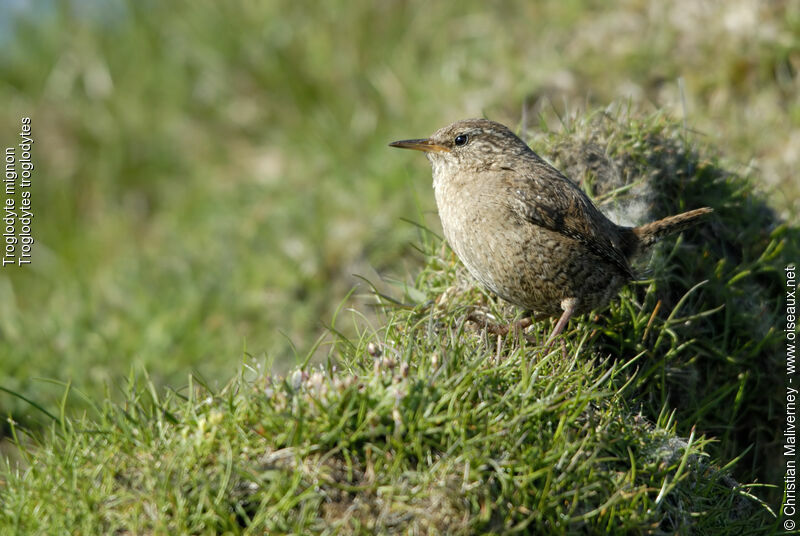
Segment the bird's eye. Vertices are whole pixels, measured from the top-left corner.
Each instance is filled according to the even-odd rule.
[[[460,134],[455,137],[454,142],[456,146],[462,146],[467,144],[468,140],[468,135],[466,134]]]

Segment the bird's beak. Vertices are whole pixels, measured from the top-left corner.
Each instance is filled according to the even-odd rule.
[[[389,144],[389,146],[393,147],[411,149],[426,152],[450,152],[450,149],[441,145],[436,144],[429,139],[412,139],[408,140],[396,141]]]

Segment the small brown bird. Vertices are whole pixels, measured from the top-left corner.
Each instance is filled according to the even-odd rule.
[[[547,343],[564,330],[571,316],[604,306],[615,297],[622,286],[634,278],[629,260],[664,236],[695,225],[700,217],[713,211],[707,207],[672,216],[638,227],[618,226],[600,212],[582,190],[534,152],[506,126],[486,119],[469,119],[456,122],[437,131],[429,138],[393,142],[389,146],[424,151],[432,164],[434,192],[445,236],[451,247],[473,276],[490,290],[511,303],[541,314],[560,317]]]

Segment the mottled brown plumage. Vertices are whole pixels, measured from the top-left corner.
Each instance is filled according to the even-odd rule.
[[[490,290],[509,302],[538,313],[561,315],[550,340],[561,332],[571,316],[606,305],[633,276],[630,259],[665,235],[690,227],[712,208],[701,208],[634,228],[616,225],[601,213],[578,187],[540,157],[503,124],[483,119],[470,119],[456,122],[435,132],[430,138],[393,142],[390,146],[424,151],[432,164],[434,192],[445,236],[450,245],[473,276]]]

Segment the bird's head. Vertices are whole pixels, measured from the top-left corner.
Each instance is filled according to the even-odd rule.
[[[398,141],[388,144],[393,147],[419,150],[425,152],[434,169],[434,174],[448,168],[455,172],[474,170],[497,168],[509,165],[515,157],[531,149],[507,127],[499,123],[485,119],[467,119],[458,121],[438,130],[429,138]]]

